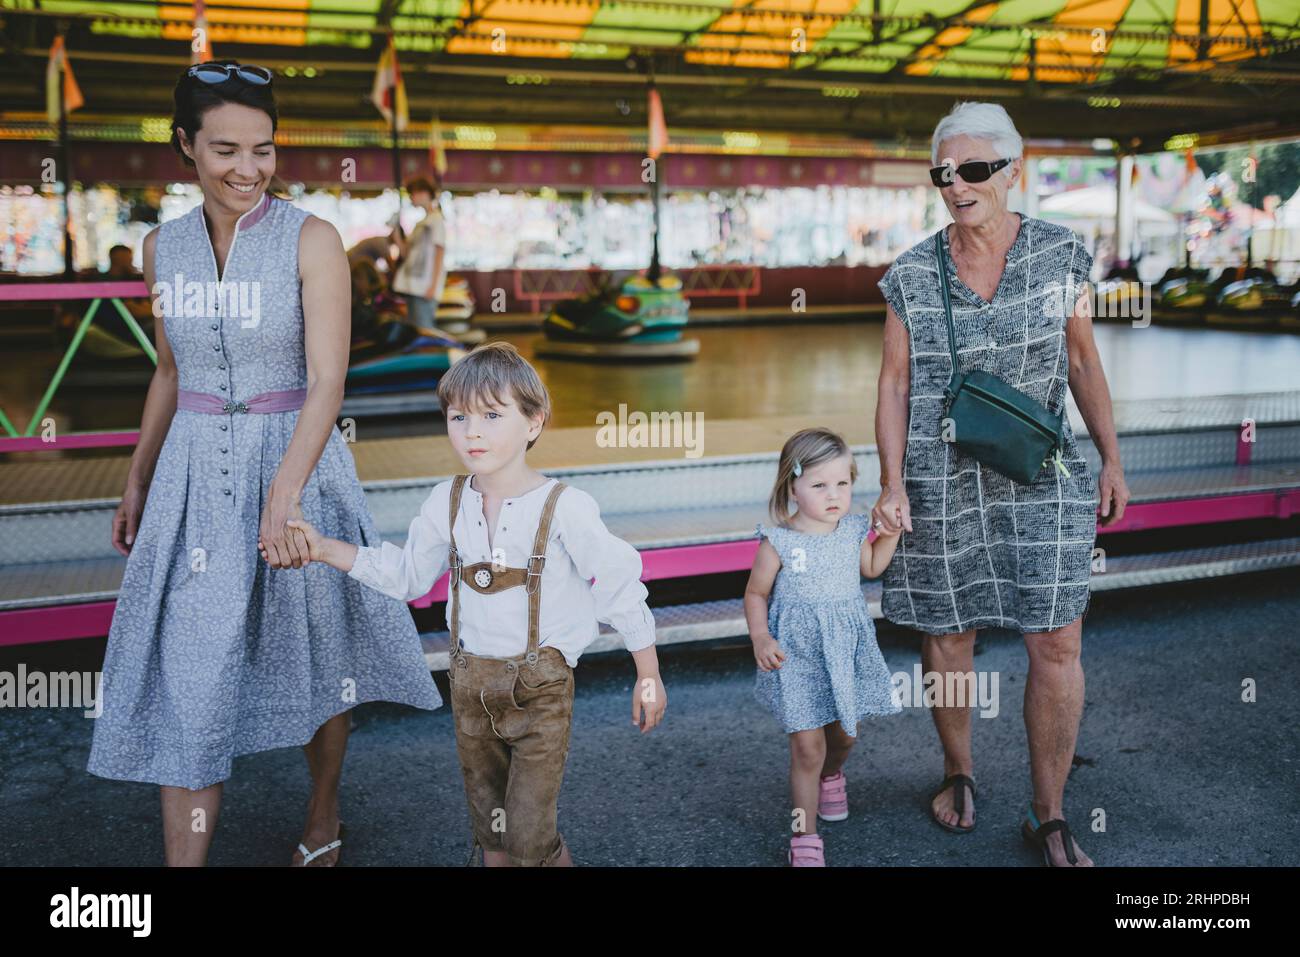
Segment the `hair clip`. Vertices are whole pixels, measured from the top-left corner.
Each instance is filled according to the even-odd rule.
[[[793,468],[793,472],[796,477],[801,476],[803,470],[800,461],[797,459],[795,459]]]

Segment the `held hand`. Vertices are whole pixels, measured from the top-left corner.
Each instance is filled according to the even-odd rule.
[[[272,568],[301,568],[308,560],[306,539],[301,531],[289,529],[286,523],[292,519],[303,519],[301,508],[297,501],[272,496],[268,502],[262,516],[259,532],[259,548]]]
[[[667,705],[666,692],[658,673],[650,674],[638,674],[632,694],[632,722],[645,734],[661,723]]]
[[[293,530],[296,535],[301,537],[305,556],[304,565],[312,561],[325,561],[325,537],[312,525],[304,519],[291,519],[287,524],[289,529]]]
[[[910,504],[906,493],[901,486],[888,486],[883,489],[879,498],[871,512],[872,524],[878,535],[895,535],[904,530],[911,532]],[[881,523],[879,527],[875,527],[877,522]]]
[[[876,539],[887,538],[891,538],[900,535],[903,529],[901,524],[892,532],[882,523],[877,527],[873,520],[872,530]]]
[[[129,555],[135,539],[143,509],[146,496],[145,490],[129,485],[124,494],[120,504],[114,515],[112,523],[111,541],[114,548],[124,556]]]
[[[784,652],[774,638],[769,634],[756,637],[753,642],[755,659],[759,668],[764,671],[778,670],[786,659]]]
[[[1122,467],[1117,462],[1103,465],[1099,481],[1100,511],[1103,526],[1113,525],[1122,518],[1130,497],[1130,493],[1124,477]]]

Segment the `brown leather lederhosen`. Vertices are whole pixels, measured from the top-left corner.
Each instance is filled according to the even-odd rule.
[[[557,482],[543,508],[531,554],[525,567],[512,569],[486,561],[464,566],[455,543],[454,528],[467,475],[457,475],[452,483],[449,520],[450,600],[448,619],[451,636],[449,679],[458,750],[475,841],[486,850],[507,852],[514,864],[551,864],[564,848],[556,823],[556,807],[568,749],[574,674],[561,653],[553,647],[539,648],[541,585],[547,543],[556,502],[567,485]],[[512,657],[477,656],[464,651],[460,636],[459,587],[462,581],[483,595],[523,586],[528,596],[527,648],[524,654]]]

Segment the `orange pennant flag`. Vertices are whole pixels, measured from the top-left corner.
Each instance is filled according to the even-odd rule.
[[[74,76],[67,56],[63,35],[55,37],[50,49],[46,78],[47,108],[47,117],[50,123],[58,123],[60,117],[59,88],[60,73],[63,77],[63,91],[62,114],[66,115],[84,105],[84,99]]]
[[[390,34],[386,48],[379,59],[372,89],[371,100],[390,126],[395,126],[399,132],[405,130],[409,122],[406,92],[400,71],[394,40]]]
[[[666,147],[668,142],[668,134],[661,100],[658,90],[653,86],[649,88],[648,99],[648,116],[649,120],[648,139],[648,156],[656,160]]]
[[[191,48],[192,50],[191,65],[211,61],[214,57],[206,14],[204,0],[195,0]]]
[[[445,175],[447,168],[447,163],[439,118],[435,113],[432,120],[430,135],[430,162],[432,167],[437,173],[439,177]]]

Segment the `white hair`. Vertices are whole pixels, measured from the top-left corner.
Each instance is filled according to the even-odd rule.
[[[991,140],[999,158],[1021,158],[1023,154],[1023,141],[1005,108],[995,103],[966,101],[957,103],[949,113],[939,121],[932,136],[932,165],[939,166],[939,144],[950,138],[963,135],[981,139]]]

